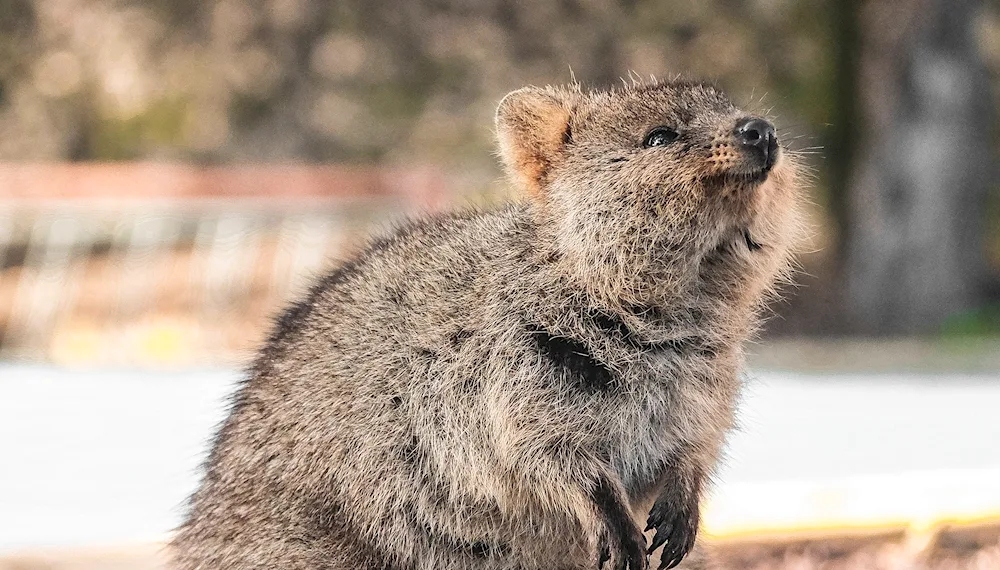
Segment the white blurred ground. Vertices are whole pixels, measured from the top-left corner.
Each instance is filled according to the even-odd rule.
[[[40,366],[0,364],[0,553],[39,548],[134,544],[159,540],[180,521],[183,501],[196,485],[199,464],[239,373],[228,370],[165,372],[114,370],[71,370]],[[934,471],[962,486],[987,485],[1000,466],[1000,375],[987,373],[963,374],[841,374],[754,372],[747,389],[741,431],[733,436],[727,464],[719,475],[716,496],[731,515],[733,497],[760,499],[761,492],[809,495],[798,486],[814,481],[844,482],[844,490],[852,485],[899,490],[904,504],[927,504],[928,496],[905,497],[906,493],[938,484]],[[1000,491],[1000,479],[993,494],[982,501],[995,501]]]

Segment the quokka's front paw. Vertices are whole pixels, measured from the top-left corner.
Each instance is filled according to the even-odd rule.
[[[644,537],[633,524],[630,529],[620,529],[620,533],[608,532],[602,537],[600,544],[598,570],[647,570],[648,562],[645,550],[646,541]]]
[[[651,554],[664,545],[658,570],[667,570],[678,565],[694,545],[699,526],[699,508],[696,497],[686,501],[671,500],[662,496],[654,505],[650,513],[645,531],[655,529],[655,534],[647,552]]]

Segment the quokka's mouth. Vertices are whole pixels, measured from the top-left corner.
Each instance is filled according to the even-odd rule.
[[[731,169],[708,176],[703,179],[706,184],[714,186],[727,186],[737,188],[750,189],[755,188],[767,180],[773,168],[771,165],[758,166],[746,165],[742,165]]]
[[[753,239],[748,229],[744,229],[742,232],[742,236],[747,247],[749,251],[754,252],[761,250],[764,246]]]
[[[731,171],[728,176],[729,180],[747,185],[758,185],[766,181],[773,167],[773,163],[770,164]]]
[[[714,258],[734,253],[745,247],[751,255],[766,248],[766,245],[759,242],[753,237],[748,228],[739,229],[727,234],[715,247],[713,254],[709,257]]]

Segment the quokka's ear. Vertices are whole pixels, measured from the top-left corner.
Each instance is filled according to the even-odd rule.
[[[570,136],[570,120],[572,105],[571,94],[549,89],[526,87],[513,92],[504,97],[497,108],[496,123],[500,155],[509,177],[535,197],[539,197],[552,169],[561,159]]]

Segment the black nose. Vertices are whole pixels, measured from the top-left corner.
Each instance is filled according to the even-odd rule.
[[[778,146],[774,126],[766,120],[759,118],[746,118],[739,121],[736,126],[734,133],[737,140],[744,147],[756,148],[762,155],[764,167],[769,168],[777,161]]]

